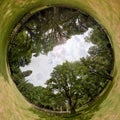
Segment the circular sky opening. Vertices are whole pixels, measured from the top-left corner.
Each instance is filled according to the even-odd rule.
[[[82,13],[80,10],[62,7],[51,7],[36,13],[32,16],[23,24],[21,26],[17,32],[15,37],[10,42],[8,50],[8,59],[12,77],[16,85],[21,92],[30,102],[43,109],[47,109],[49,111],[57,112],[61,114],[66,113],[75,113],[79,111],[84,106],[88,104],[96,98],[104,89],[108,83],[108,82],[112,80],[111,72],[113,67],[113,51],[111,45],[107,36],[102,27],[92,18],[88,15]]]

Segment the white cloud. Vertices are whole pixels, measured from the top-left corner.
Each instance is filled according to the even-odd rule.
[[[47,55],[43,55],[41,54],[37,57],[35,57],[33,56],[30,64],[24,67],[21,67],[22,72],[23,71],[27,70],[31,70],[34,72],[29,76],[25,78],[28,80],[36,86],[42,85],[40,86],[45,86],[45,84],[46,80],[50,79],[50,75],[52,72],[55,66],[61,64],[67,60],[67,61],[72,62],[77,61],[82,57],[84,57],[88,55],[88,49],[94,44],[86,42],[85,41],[86,37],[88,37],[89,38],[93,31],[93,29],[89,28],[84,34],[80,35],[75,35],[70,38],[72,39],[67,40],[66,43],[59,45],[55,46],[52,51],[49,51]]]

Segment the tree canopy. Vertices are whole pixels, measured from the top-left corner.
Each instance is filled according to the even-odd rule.
[[[68,108],[71,113],[75,113],[78,108],[84,104],[86,104],[91,101],[102,92],[102,91],[107,84],[109,80],[112,80],[111,71],[113,67],[113,52],[107,36],[103,30],[103,28],[94,21],[90,16],[82,14],[79,10],[76,10],[67,8],[55,7],[51,7],[51,8],[41,11],[32,16],[29,20],[24,23],[19,30],[14,40],[10,41],[8,52],[8,59],[12,77],[14,81],[18,88],[26,98],[27,100],[40,107],[58,111],[63,110],[68,110]],[[21,71],[20,66],[24,66],[29,64],[33,55],[37,57],[40,53],[42,54],[46,54],[56,45],[62,44],[72,36],[74,35],[78,35],[85,32],[89,27],[93,28],[93,32],[89,40],[87,37],[85,41],[92,43],[94,46],[90,47],[88,52],[89,54],[88,56],[80,59],[80,60],[73,62],[69,62],[67,61],[60,65],[56,66],[51,74],[51,78],[46,82],[47,87],[37,86],[37,87],[27,81],[24,77],[31,75],[33,71],[29,70],[25,71]]]

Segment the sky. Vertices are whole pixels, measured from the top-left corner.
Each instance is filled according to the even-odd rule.
[[[58,65],[61,65],[66,61],[72,62],[79,61],[81,57],[86,57],[88,54],[88,49],[94,44],[86,42],[85,41],[86,37],[87,38],[89,39],[93,32],[93,30],[92,28],[88,28],[88,29],[85,33],[78,35],[71,36],[71,38],[69,39],[63,44],[58,45],[53,48],[53,50],[49,51],[47,54],[47,55],[40,54],[38,57],[32,56],[31,63],[29,64],[24,67],[20,67],[21,70],[24,71],[28,70],[32,70],[32,74],[29,76],[25,78],[27,80],[35,86],[41,86],[46,87],[45,83],[49,78],[50,80],[50,75],[55,67]]]

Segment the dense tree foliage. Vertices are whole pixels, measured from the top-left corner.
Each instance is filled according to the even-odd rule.
[[[58,111],[63,110],[68,110],[72,112],[70,113],[75,113],[76,109],[84,104],[86,104],[91,101],[100,94],[103,89],[107,84],[110,79],[112,81],[111,72],[113,65],[113,52],[111,46],[107,37],[102,28],[89,16],[81,14],[79,10],[68,9],[68,8],[53,7],[48,9],[41,11],[32,16],[27,22],[23,24],[19,30],[17,35],[14,40],[10,41],[8,52],[8,59],[12,76],[14,81],[18,88],[26,98],[30,102],[40,107]],[[42,54],[46,54],[56,45],[64,43],[67,40],[73,35],[77,35],[82,33],[86,31],[90,26],[94,31],[90,39],[86,38],[86,41],[94,44],[88,51],[89,55],[85,58],[81,58],[79,61],[73,62],[69,62],[67,61],[61,65],[56,66],[51,74],[51,78],[46,83],[47,87],[45,88],[41,86],[37,86],[37,87],[25,80],[25,77],[30,75],[33,72],[30,70],[22,72],[20,69],[20,66],[24,66],[29,64],[33,55],[37,57],[40,53]]]
[[[77,102],[81,95],[82,98],[85,93],[84,94],[82,90],[83,88],[82,84],[83,78],[84,80],[86,76],[85,71],[86,73],[86,69],[83,65],[82,67],[79,62],[72,63],[66,62],[64,63],[62,64],[64,65],[59,65],[56,67],[54,69],[51,75],[51,79],[47,81],[47,85],[48,89],[55,91],[56,91],[61,94],[62,94],[63,98],[65,95],[67,102],[68,100],[68,105],[69,103],[71,113],[74,113],[75,111],[75,107],[76,109]]]
[[[92,100],[98,95],[99,95],[110,79],[111,81],[112,79],[111,75],[111,70],[113,66],[113,56],[112,49],[105,33],[98,27],[100,26],[94,26],[94,31],[90,39],[85,39],[89,42],[91,42],[95,45],[91,47],[90,48],[88,52],[90,54],[85,58],[81,58],[80,61],[75,62],[73,63],[67,62],[54,68],[54,70],[51,75],[51,79],[47,81],[47,85],[49,89],[56,90],[64,96],[66,96],[66,98],[68,101],[70,108],[71,113],[73,113],[75,112],[75,108],[79,105],[76,103],[82,104],[83,101],[87,103],[88,102]],[[79,102],[82,101],[81,103]]]
[[[26,23],[22,24],[21,28],[19,30],[17,35],[16,35],[14,40],[10,41],[10,43],[8,51],[8,60],[11,68],[11,72],[16,72],[16,66],[18,70],[19,68],[19,66],[24,66],[30,63],[31,61],[32,54],[34,54],[34,56],[38,56],[40,53],[45,54],[47,54],[48,51],[52,50],[55,45],[60,44],[64,42],[73,35],[78,34],[85,32],[88,28],[89,27],[91,27],[97,24],[95,21],[91,20],[92,18],[86,15],[80,14],[82,13],[78,10],[71,9],[58,7],[53,7],[39,12],[32,16]],[[15,70],[14,68],[15,66]]]

